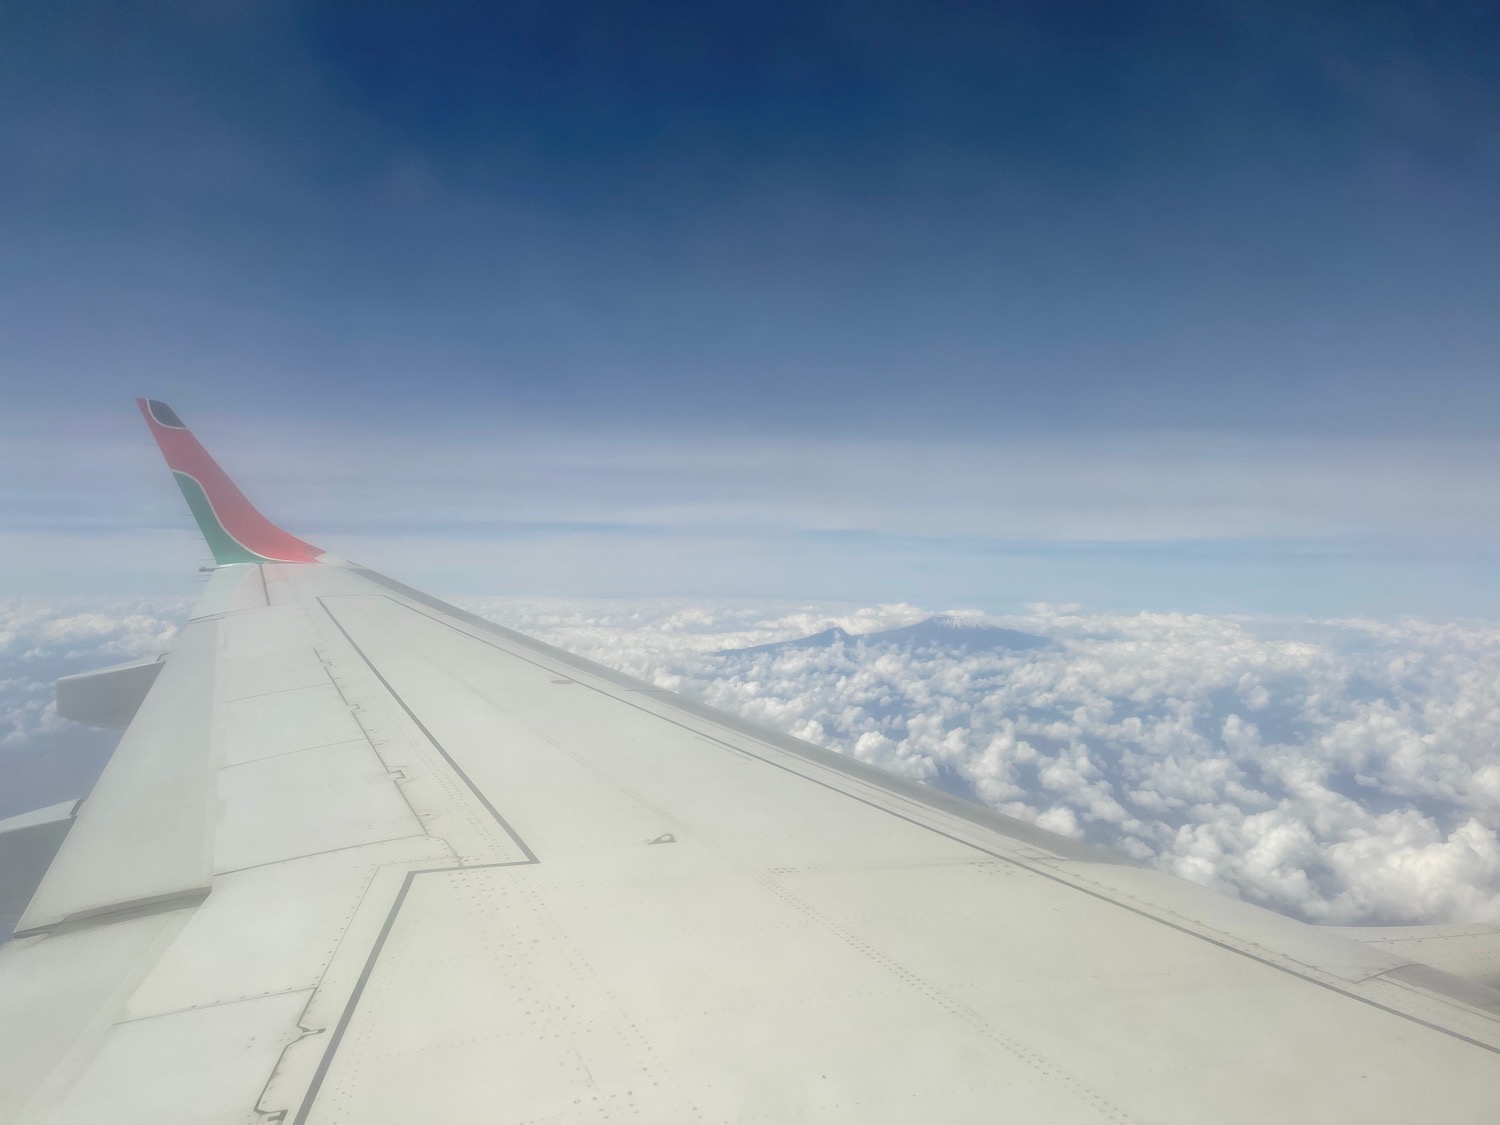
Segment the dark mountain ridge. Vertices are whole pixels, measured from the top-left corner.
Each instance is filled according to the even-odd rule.
[[[1023,651],[1042,647],[1050,643],[1049,638],[992,625],[978,618],[949,615],[938,615],[910,625],[866,634],[852,634],[837,626],[810,636],[740,649],[724,650],[724,654],[749,654],[825,648],[840,644],[889,645],[906,650],[938,648],[949,650],[986,651]]]

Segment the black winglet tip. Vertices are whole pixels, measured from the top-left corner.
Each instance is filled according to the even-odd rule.
[[[185,425],[170,407],[158,400],[137,398],[136,402],[155,421],[161,425],[179,429],[186,429]]]

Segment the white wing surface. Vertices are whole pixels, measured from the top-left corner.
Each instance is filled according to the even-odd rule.
[[[481,620],[358,567],[331,560],[282,562],[256,548],[317,552],[259,540],[203,488],[228,545],[260,557],[221,564],[0,958],[0,1119],[25,1122],[360,1123],[576,1122],[1493,1122],[1500,1113],[1500,992],[1406,958],[1397,939],[1367,944],[1246,905],[742,722]]]

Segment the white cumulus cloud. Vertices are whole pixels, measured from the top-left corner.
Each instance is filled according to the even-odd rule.
[[[1042,606],[989,622],[1049,638],[1043,648],[983,651],[888,643],[866,635],[923,621],[931,611],[909,604],[863,606],[782,602],[465,598],[465,608],[710,704],[1069,835],[1101,843],[1160,868],[1300,917],[1326,922],[1500,921],[1500,625],[1478,622],[1335,620],[1313,622],[1198,615],[1091,613],[1074,606]],[[189,600],[0,599],[0,770],[6,783],[0,815],[76,795],[107,755],[114,736],[59,721],[51,702],[57,676],[162,652],[185,617]],[[730,652],[813,635],[836,626],[857,637],[831,646]]]
[[[116,741],[117,734],[63,722],[56,714],[53,686],[56,678],[116,663],[153,657],[167,650],[190,605],[191,599],[0,598],[0,817],[86,794]]]
[[[977,652],[859,640],[824,647],[721,653],[805,636],[836,626],[858,635],[910,624],[928,615],[912,605],[856,607],[763,603],[585,602],[542,599],[470,599],[470,609],[752,720],[975,799],[1058,832],[1101,843],[1185,877],[1310,920],[1346,923],[1500,919],[1500,626],[1474,622],[1290,621],[1181,614],[1105,614],[1045,605],[993,623],[1046,636],[1053,643],[1035,650]]]

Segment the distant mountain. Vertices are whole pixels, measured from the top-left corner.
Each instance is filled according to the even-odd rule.
[[[1047,637],[999,627],[977,618],[939,615],[911,625],[868,635],[873,638],[896,642],[904,647],[965,647],[973,651],[1009,650],[1020,651],[1043,647],[1050,643]]]
[[[841,644],[891,645],[904,650],[935,648],[975,652],[986,651],[1022,651],[1042,647],[1050,643],[1048,638],[991,625],[979,618],[939,615],[907,626],[866,634],[851,634],[838,626],[807,637],[740,649],[724,650],[726,654],[771,653],[803,649],[819,649]]]

